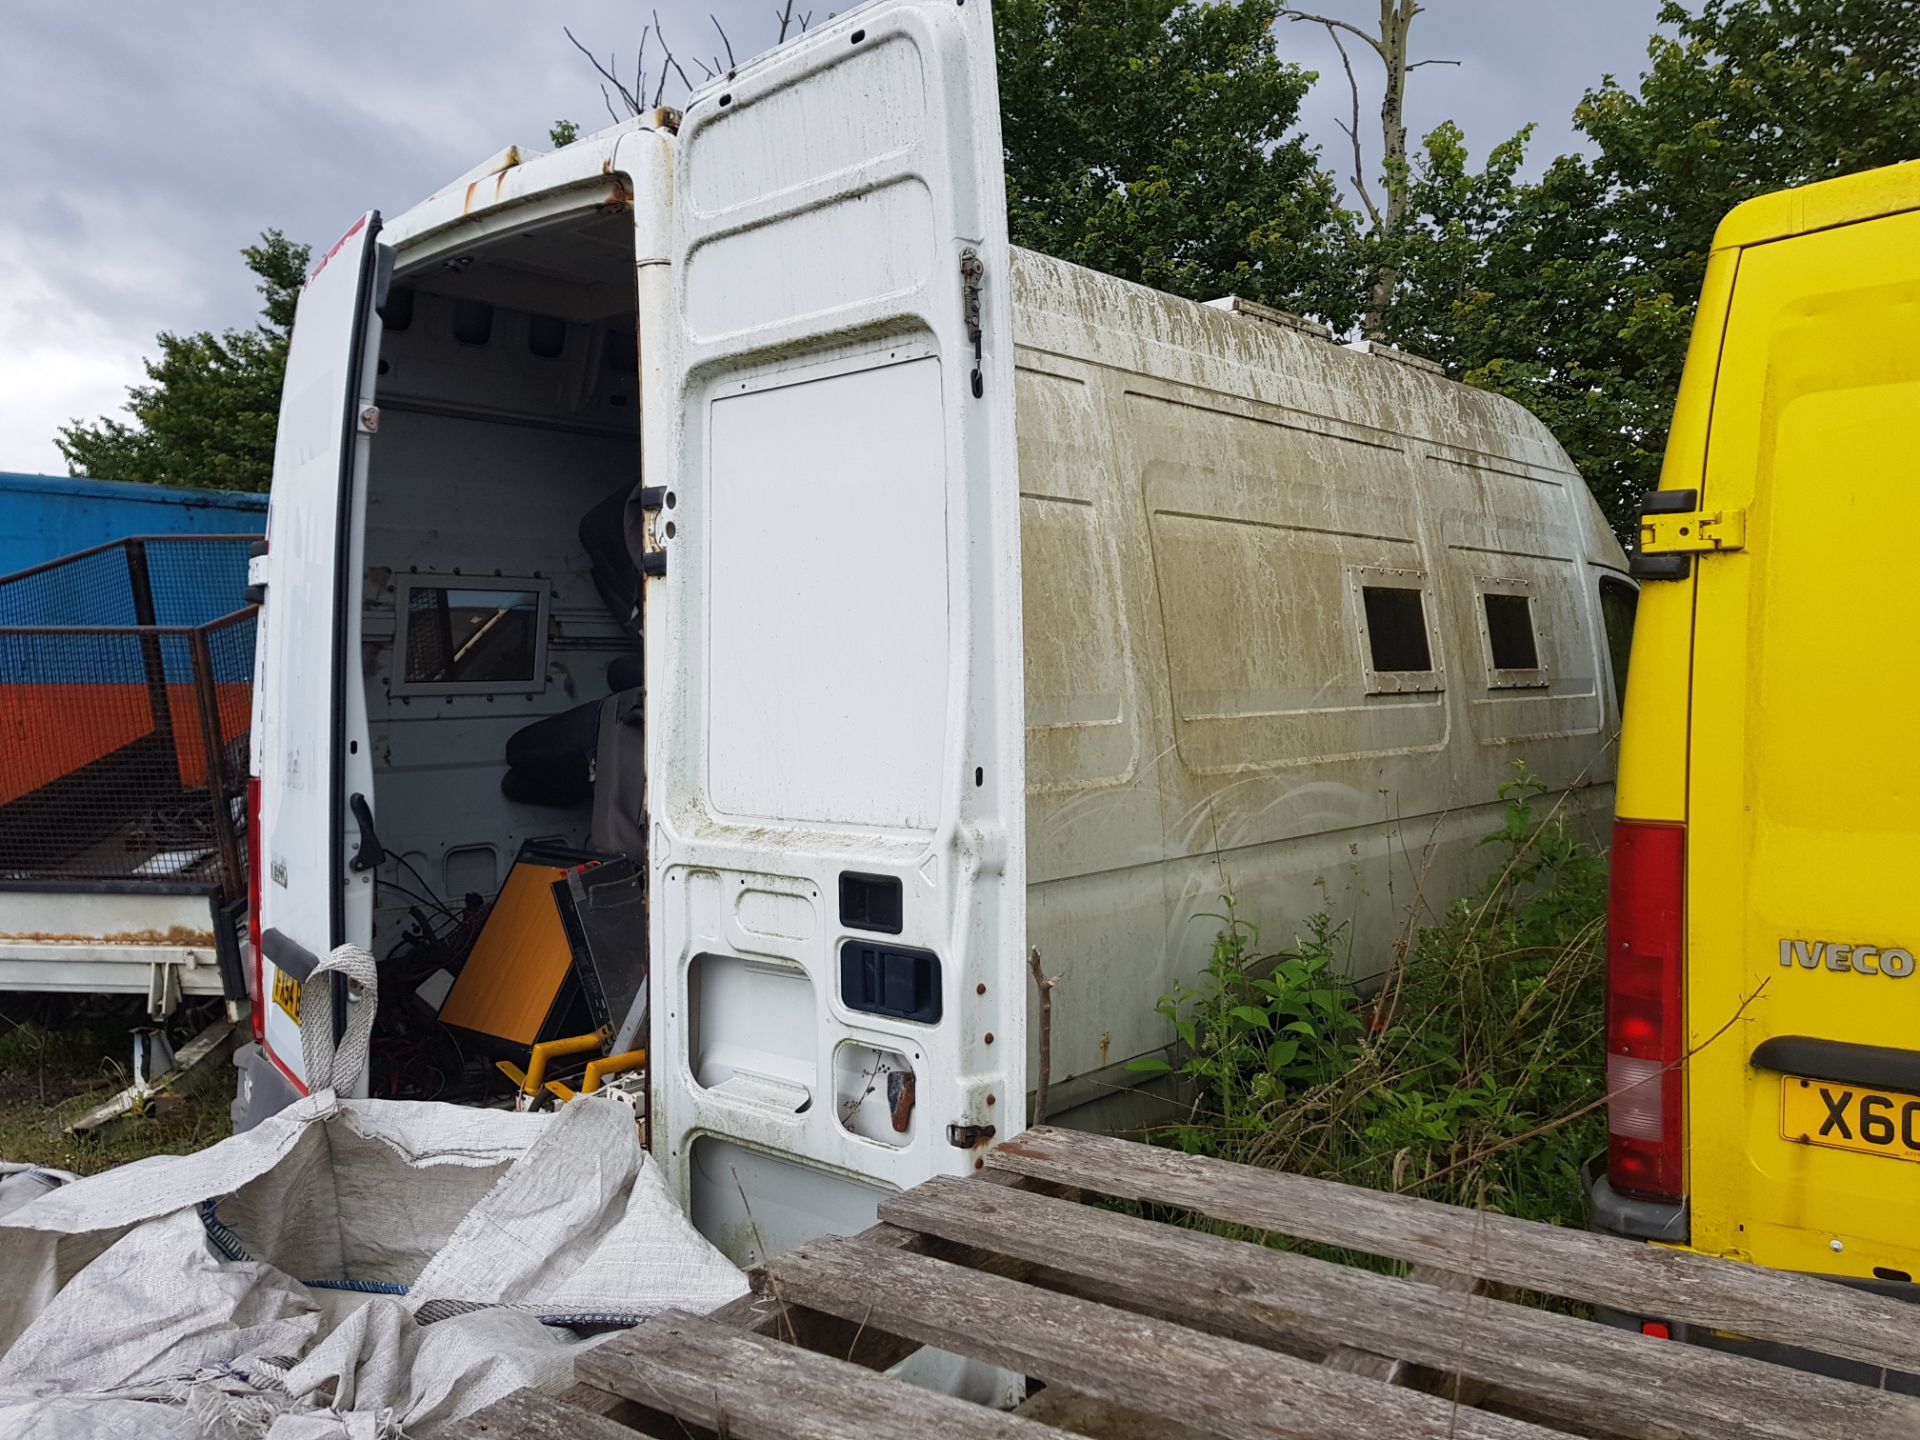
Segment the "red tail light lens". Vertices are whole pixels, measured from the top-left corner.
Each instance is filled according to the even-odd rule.
[[[262,955],[261,888],[262,883],[261,792],[259,778],[253,777],[248,780],[246,794],[246,813],[248,892],[248,931],[252,955],[251,1021],[254,1038],[257,1044],[264,1039],[264,1007]]]
[[[1621,821],[1614,827],[1608,904],[1606,1026],[1609,1133],[1608,1178],[1616,1191],[1640,1198],[1676,1202],[1685,1195],[1683,1135],[1685,1027],[1683,1004],[1685,864],[1685,829],[1678,826]]]

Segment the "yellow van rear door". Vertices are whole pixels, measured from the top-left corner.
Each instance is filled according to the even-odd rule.
[[[1903,1279],[1920,1273],[1920,1009],[1920,591],[1920,213],[1911,212],[1753,246],[1741,251],[1719,373],[1701,502],[1744,547],[1698,557],[1689,774],[1687,1010],[1690,1041],[1688,1140],[1693,1245],[1786,1268]]]

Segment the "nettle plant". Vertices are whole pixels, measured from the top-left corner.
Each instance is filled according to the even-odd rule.
[[[1196,985],[1177,988],[1158,1002],[1176,1037],[1172,1057],[1134,1061],[1134,1071],[1175,1075],[1188,1113],[1156,1136],[1189,1151],[1576,1224],[1585,1213],[1579,1163],[1604,1145],[1601,1045],[1605,860],[1569,823],[1562,804],[1542,807],[1547,785],[1520,766],[1501,789],[1501,824],[1484,842],[1498,860],[1486,884],[1425,925],[1409,925],[1377,986],[1361,988],[1342,978],[1344,927],[1324,914],[1309,916],[1290,950],[1264,953],[1259,929],[1225,895],[1207,970]]]

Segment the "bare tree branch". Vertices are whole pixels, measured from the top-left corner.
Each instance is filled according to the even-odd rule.
[[[1061,981],[1061,975],[1049,976],[1044,973],[1038,948],[1034,947],[1029,950],[1029,967],[1038,995],[1038,1076],[1033,1125],[1044,1125],[1048,1107],[1051,1064],[1051,1043],[1052,991]]]
[[[1439,65],[1460,66],[1464,63],[1460,60],[1448,59],[1428,59],[1408,64],[1406,70],[1411,71],[1427,65]]]
[[[1326,22],[1328,32],[1339,53],[1350,86],[1352,119],[1350,124],[1335,121],[1349,137],[1353,150],[1354,166],[1352,181],[1375,229],[1380,227],[1382,218],[1364,179],[1365,166],[1362,147],[1358,137],[1360,117],[1360,94],[1356,77],[1348,54],[1337,30],[1331,22]]]
[[[618,77],[575,37],[569,28],[563,26],[563,32],[572,44],[584,55],[603,78],[614,86],[632,113],[638,113],[641,107],[639,102]]]
[[[666,41],[657,8],[653,12],[653,29],[660,38],[665,55],[662,66],[659,84],[656,89],[654,104],[658,107],[663,96],[669,67],[679,75],[682,84],[690,91],[695,87]]]
[[[580,41],[569,28],[562,26],[567,39],[588,61],[602,81],[602,98],[610,115],[617,124],[628,117],[620,114],[613,97],[617,95],[628,116],[640,116],[663,105],[667,85],[675,80],[690,92],[696,85],[666,39],[658,10],[654,9],[650,23],[643,26],[634,56],[631,84],[621,79],[616,70],[620,63],[616,51],[603,62]],[[718,16],[710,12],[709,18],[722,43],[725,59],[715,53],[710,61],[694,55],[691,62],[701,71],[703,83],[737,68],[738,62],[730,37]],[[810,27],[814,12],[796,12],[797,0],[775,0],[773,10],[781,43]],[[656,69],[649,66],[649,46],[657,41],[660,54]]]
[[[1384,57],[1384,48],[1381,40],[1360,27],[1344,20],[1289,9],[1285,14],[1289,21],[1303,21],[1320,24],[1331,30],[1336,28],[1344,30],[1363,40]]]

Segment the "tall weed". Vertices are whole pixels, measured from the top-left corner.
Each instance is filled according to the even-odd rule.
[[[1516,764],[1514,778],[1499,789],[1505,805],[1501,828],[1483,842],[1500,851],[1501,865],[1483,888],[1404,938],[1378,991],[1364,998],[1336,975],[1341,928],[1324,915],[1309,916],[1291,951],[1263,955],[1258,931],[1225,896],[1210,963],[1200,984],[1170,992],[1158,1005],[1178,1036],[1176,1060],[1142,1059],[1136,1070],[1176,1071],[1191,1089],[1192,1113],[1157,1137],[1190,1151],[1565,1224],[1583,1222],[1582,1160],[1604,1146],[1604,1116],[1587,1108],[1603,1093],[1603,941],[1606,875],[1603,855],[1573,833],[1560,807],[1541,808],[1546,785]]]

